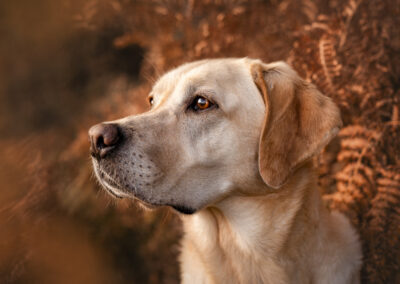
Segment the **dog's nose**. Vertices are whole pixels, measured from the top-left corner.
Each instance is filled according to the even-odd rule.
[[[104,158],[106,154],[115,148],[121,139],[121,135],[118,128],[116,124],[105,124],[101,123],[91,127],[88,132],[91,145],[90,149],[91,151],[91,155],[97,159]]]

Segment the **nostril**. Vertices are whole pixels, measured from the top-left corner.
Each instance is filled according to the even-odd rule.
[[[96,146],[98,149],[102,149],[107,147],[105,143],[104,144],[104,140],[103,136],[102,136],[98,137],[98,138],[96,142]]]

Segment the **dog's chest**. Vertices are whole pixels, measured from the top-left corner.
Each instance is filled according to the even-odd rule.
[[[204,213],[197,216],[192,216],[190,222],[184,222],[186,233],[182,243],[182,253],[181,257],[182,273],[192,278],[186,282],[196,283],[190,275],[197,275],[204,280],[204,283],[289,283],[283,270],[269,255],[274,255],[274,252],[268,249],[269,246],[265,245],[263,250],[261,247],[255,248],[254,243],[261,244],[262,237],[261,232],[250,228],[251,226],[240,225],[241,230],[239,232],[232,227],[232,224],[226,224],[216,221],[214,216]],[[262,240],[267,240],[267,237]]]

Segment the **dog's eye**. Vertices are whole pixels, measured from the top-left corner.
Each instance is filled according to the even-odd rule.
[[[197,96],[193,101],[191,105],[191,108],[196,111],[199,111],[207,109],[213,106],[214,104],[207,99],[201,96]]]
[[[149,98],[148,96],[148,101],[151,106],[153,105],[154,101],[153,97],[151,95]]]

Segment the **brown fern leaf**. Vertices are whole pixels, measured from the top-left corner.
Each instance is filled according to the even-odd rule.
[[[324,35],[319,41],[318,48],[319,46],[319,57],[323,72],[323,76],[325,83],[325,88],[329,93],[333,93],[335,89],[333,82],[334,77],[339,76],[341,71],[342,65],[338,63],[338,59],[336,53],[335,46],[335,39],[331,36]]]
[[[376,196],[376,173],[374,167],[376,161],[375,144],[381,139],[381,134],[374,130],[368,129],[360,125],[351,125],[342,129],[339,134],[339,150],[336,159],[336,164],[339,168],[333,175],[336,186],[336,191],[331,195],[326,197],[330,204],[331,208],[337,209],[346,213],[352,220],[354,224],[360,225],[360,221],[365,214],[369,211],[371,200]]]
[[[400,175],[399,171],[380,169],[379,174],[381,175],[377,180],[377,190],[378,192],[375,197],[372,201],[373,206],[369,212],[368,211],[368,216],[372,218],[370,224],[377,230],[384,230],[385,220],[389,219],[387,215],[397,215],[396,218],[399,218],[399,216],[395,209],[400,203]]]
[[[399,271],[400,265],[400,240],[399,236],[400,230],[400,167],[391,167],[387,169],[379,168],[379,176],[377,180],[377,194],[371,202],[372,206],[371,210],[368,212],[366,222],[362,228],[362,232],[365,240],[364,253],[365,262],[363,275],[367,279],[369,283],[388,283],[387,279],[395,279],[396,275],[396,271]]]
[[[371,138],[376,140],[380,139],[381,135],[381,133],[377,132],[378,131],[372,129],[368,129],[363,126],[359,125],[351,125],[341,129],[340,134],[340,136],[360,136],[368,138],[371,137]]]

